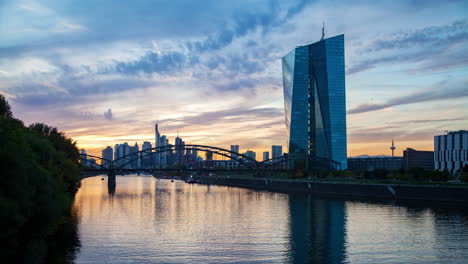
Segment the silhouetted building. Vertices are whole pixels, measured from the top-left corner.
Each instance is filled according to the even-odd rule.
[[[134,169],[139,168],[140,166],[140,157],[138,151],[139,153],[139,147],[137,143],[135,141],[135,145],[130,147],[130,154],[131,154],[129,158],[128,164],[127,164],[129,168]]]
[[[241,153],[239,152],[240,150],[239,145],[232,145],[231,144],[230,149],[232,152]],[[237,157],[238,155],[231,153],[231,157]]]
[[[254,160],[256,160],[256,153],[253,151],[249,150],[247,151],[242,155],[244,155]]]
[[[214,160],[213,163],[213,165],[215,168],[218,167],[229,169],[231,169],[236,168],[240,166],[240,163],[234,160]]]
[[[180,137],[176,137],[175,140],[175,147],[176,163],[182,163],[183,161],[184,152],[185,148],[185,143]]]
[[[149,141],[145,141],[142,145],[142,151],[145,151],[140,154],[141,160],[141,167],[144,168],[148,168],[152,167],[152,150],[151,152],[152,145]]]
[[[462,170],[465,165],[468,165],[468,131],[464,130],[458,131],[452,131],[445,135],[434,136],[434,157],[435,169],[442,170],[449,170],[452,174]]]
[[[403,151],[403,166],[401,166],[405,169],[416,168],[422,168],[428,170],[434,170],[434,151],[418,151],[411,148],[407,148],[407,149]]]
[[[130,153],[130,147],[127,142],[122,143],[124,144],[116,144],[114,148],[114,161],[115,159],[114,165],[117,166],[124,166],[124,168],[129,168],[128,162],[130,161],[130,156],[128,156]]]
[[[109,168],[110,164],[110,162],[108,162],[113,160],[113,150],[111,146],[107,146],[106,148],[102,150],[102,156],[101,156],[104,160],[101,161],[101,166],[108,168]]]
[[[263,152],[263,161],[269,160],[269,152],[267,151],[265,152]]]
[[[348,169],[354,171],[371,171],[380,169],[393,170],[397,170],[402,169],[403,157],[349,157],[347,163],[348,161]]]
[[[160,152],[160,156],[159,158],[160,164],[159,164],[161,168],[165,168],[167,165],[167,161],[169,156],[169,152],[165,151],[161,151],[163,152]],[[166,136],[164,135],[163,134],[160,138],[160,147],[167,147],[169,144],[169,142]]]
[[[282,146],[277,145],[273,145],[272,148],[272,159],[278,158],[282,157],[283,153],[282,148]]]
[[[206,152],[206,161],[212,161],[213,159],[213,153],[211,152]]]
[[[81,161],[82,166],[87,167],[88,165],[88,159],[87,154],[85,149],[81,149],[80,154],[81,158],[80,163]]]
[[[321,160],[331,160],[341,163],[341,169],[347,169],[346,105],[345,100],[345,73],[344,50],[344,35],[339,35],[311,44],[297,47],[282,58],[283,80],[286,124],[289,155],[293,160],[308,155]],[[316,164],[315,167],[322,166],[322,162]],[[315,165],[312,161],[311,166]]]
[[[156,122],[155,127],[155,148],[160,147],[161,145],[161,138],[160,133],[158,129],[158,122]],[[154,155],[154,159],[155,165],[159,166],[160,165],[160,161],[161,153],[160,153],[157,148]]]

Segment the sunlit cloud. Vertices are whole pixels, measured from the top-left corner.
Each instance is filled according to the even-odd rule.
[[[393,136],[401,143],[427,149],[432,147],[431,135],[441,131],[467,128],[466,78],[468,45],[466,3],[462,1],[451,1],[442,5],[432,1],[416,4],[412,1],[395,1],[391,3],[362,1],[349,2],[345,1],[242,1],[231,2],[208,0],[203,4],[184,1],[171,1],[155,8],[154,1],[140,1],[127,5],[117,5],[112,1],[103,1],[98,5],[92,2],[72,2],[51,0],[45,2],[25,1],[19,2],[7,1],[0,17],[0,35],[6,39],[0,43],[0,92],[9,98],[16,116],[27,123],[44,122],[56,126],[78,141],[79,146],[96,151],[106,146],[127,141],[131,142],[154,141],[153,124],[158,120],[163,134],[169,135],[171,142],[178,133],[188,142],[227,147],[231,144],[240,144],[242,149],[269,150],[272,144],[286,145],[285,133],[281,68],[281,57],[296,46],[320,40],[322,21],[326,24],[327,36],[345,33],[346,54],[349,154],[381,154],[387,150],[386,142]],[[395,18],[397,13],[411,21]]]

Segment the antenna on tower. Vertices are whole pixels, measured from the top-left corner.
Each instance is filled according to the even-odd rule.
[[[392,157],[394,157],[394,151],[396,148],[394,145],[394,139],[392,139],[392,146],[390,148],[392,151]]]
[[[323,20],[322,33],[321,41],[324,40],[325,36],[325,29],[324,22]]]

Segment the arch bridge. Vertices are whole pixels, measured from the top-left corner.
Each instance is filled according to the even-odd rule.
[[[282,156],[259,162],[241,153],[234,152],[230,150],[212,146],[187,144],[189,145],[171,145],[152,148],[126,154],[113,160],[111,160],[92,155],[82,155],[82,160],[89,161],[89,158],[93,158],[95,162],[90,166],[85,167],[84,171],[107,172],[111,175],[117,172],[160,171],[212,171],[214,167],[208,168],[203,167],[194,169],[182,168],[180,169],[172,167],[167,168],[152,166],[141,166],[143,161],[137,167],[133,166],[137,161],[149,160],[153,163],[154,158],[163,153],[173,153],[172,157],[176,159],[176,163],[183,164],[187,162],[183,158],[187,152],[197,151],[219,155],[227,158],[238,164],[237,170],[242,171],[259,171],[286,170],[298,167],[309,170],[337,170],[341,169],[341,164],[335,161],[308,155],[290,155],[286,154]],[[101,160],[100,164],[96,162],[97,160]]]
[[[152,148],[129,153],[112,160],[111,160],[96,156],[87,154],[80,157],[88,162],[90,157],[96,161],[100,159],[101,163],[93,162],[92,167],[98,167],[97,170],[110,171],[111,170],[122,171],[131,169],[134,170],[152,170],[150,171],[159,170],[164,170],[164,168],[158,167],[144,166],[132,167],[129,165],[133,164],[139,160],[149,159],[151,160],[159,154],[167,153],[171,153],[175,155],[175,158],[178,163],[185,163],[183,158],[187,152],[197,151],[223,156],[238,163],[239,167],[250,170],[254,170],[262,166],[262,163],[243,154],[217,147],[202,145],[188,145],[171,145]],[[97,169],[90,169],[89,167],[84,170],[95,170]]]

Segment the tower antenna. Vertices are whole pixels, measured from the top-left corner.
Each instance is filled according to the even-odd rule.
[[[396,148],[394,145],[394,139],[392,139],[392,146],[390,148],[392,151],[392,157],[394,157],[394,151]]]
[[[324,40],[325,36],[325,29],[324,22],[323,20],[322,33],[321,41]]]

